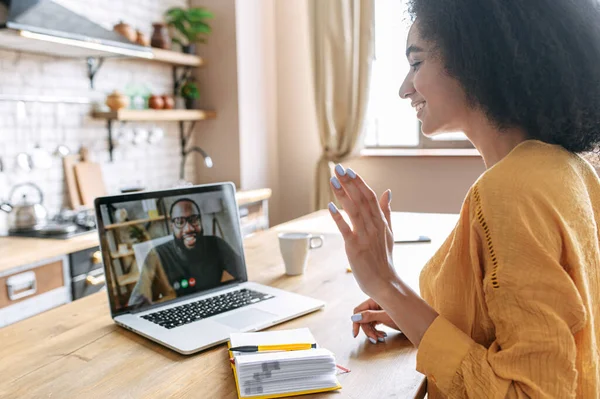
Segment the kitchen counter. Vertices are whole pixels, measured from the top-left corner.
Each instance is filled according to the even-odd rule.
[[[0,237],[0,274],[13,268],[38,262],[58,256],[64,255],[95,247],[99,245],[98,235],[96,231],[95,231],[69,239],[64,240],[41,238],[7,237]],[[258,190],[239,191],[236,195],[239,206],[243,206],[253,203],[269,199],[271,196],[271,189],[256,189]]]
[[[0,258],[0,273],[19,266],[26,265],[42,261],[51,258],[95,247],[99,245],[98,235],[96,231],[92,231],[70,239],[63,240],[40,238],[8,237],[0,237],[0,252],[2,255]]]

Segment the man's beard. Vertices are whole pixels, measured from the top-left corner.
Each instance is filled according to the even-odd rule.
[[[180,238],[174,237],[174,240],[177,246],[178,247],[186,253],[191,253],[199,250],[199,247],[198,238],[202,235],[197,233],[191,233],[193,234],[188,234],[184,235]],[[195,242],[193,247],[187,247],[184,242],[186,236],[194,236],[195,238]]]

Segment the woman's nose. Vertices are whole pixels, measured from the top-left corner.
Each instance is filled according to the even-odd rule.
[[[400,87],[399,92],[399,94],[400,98],[405,99],[409,98],[409,96],[415,92],[415,90],[410,75],[407,75]]]

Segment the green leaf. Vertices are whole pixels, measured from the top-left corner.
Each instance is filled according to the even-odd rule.
[[[166,21],[170,23],[176,21],[181,20],[185,18],[186,13],[183,9],[179,8],[171,8],[165,13]]]
[[[185,36],[187,36],[188,32],[188,30],[182,21],[175,21],[173,24],[173,25],[179,32]]]
[[[190,31],[196,33],[211,33],[211,27],[205,24],[201,24],[201,25],[192,26],[190,27]]]
[[[196,21],[200,21],[206,19],[210,19],[214,18],[214,14],[211,12],[205,9],[199,8],[192,8],[188,10],[187,11],[187,15],[188,19]]]

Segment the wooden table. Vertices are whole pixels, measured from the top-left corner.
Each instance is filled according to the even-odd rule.
[[[178,354],[115,325],[110,318],[106,294],[101,292],[12,325],[0,330],[0,398],[188,398],[236,398],[235,385],[224,345],[187,357]],[[350,273],[346,272],[347,262],[343,248],[343,242],[327,212],[322,211],[252,236],[244,242],[250,280],[297,292],[323,300],[327,303],[325,309],[274,327],[278,329],[309,327],[320,344],[335,353],[337,362],[353,371],[339,376],[343,389],[337,393],[306,396],[313,398],[337,397],[360,398],[396,397],[401,398],[422,397],[424,393],[423,376],[415,371],[416,350],[403,335],[390,333],[386,343],[373,345],[361,334],[357,339],[352,338],[350,317],[353,308],[365,298]],[[403,244],[395,246],[394,257],[398,270],[408,283],[416,288],[421,267],[453,227],[457,219],[456,215],[434,215],[394,214],[394,226],[396,230],[410,226],[420,234],[432,236],[432,244]],[[325,246],[312,252],[306,274],[294,277],[285,277],[283,262],[279,253],[277,234],[281,231],[306,231],[325,234]]]

